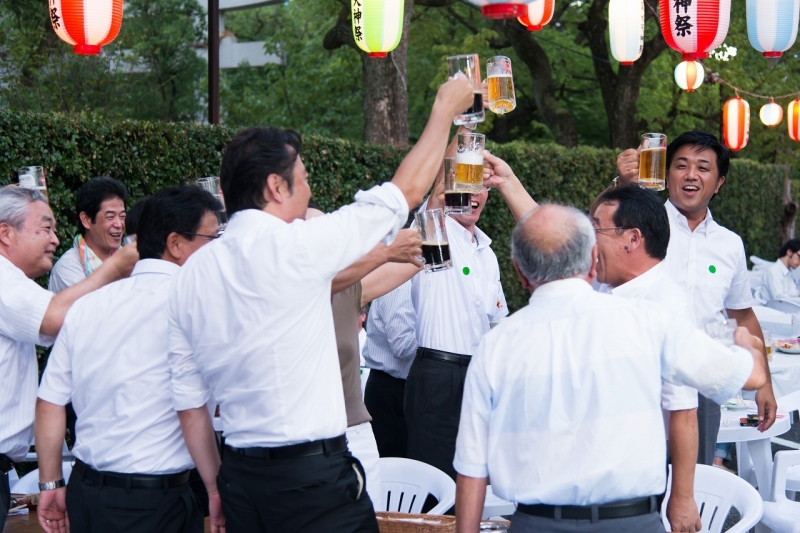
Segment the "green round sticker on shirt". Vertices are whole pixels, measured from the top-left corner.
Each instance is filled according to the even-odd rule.
[[[463,267],[462,271],[464,275],[469,275],[470,271],[469,267],[465,267],[467,266]]]
[[[709,269],[709,272],[713,274],[716,273],[717,270],[715,266],[714,265],[710,265],[708,269]]]

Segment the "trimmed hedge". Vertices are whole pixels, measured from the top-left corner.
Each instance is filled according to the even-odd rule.
[[[224,127],[171,123],[117,122],[0,111],[0,185],[17,181],[16,168],[37,164],[46,167],[49,197],[57,219],[62,252],[66,250],[76,232],[75,190],[92,176],[109,175],[124,181],[131,193],[131,203],[165,186],[191,182],[194,178],[218,174],[222,151],[235,132]],[[569,149],[556,145],[535,145],[516,143],[489,146],[491,151],[508,162],[537,201],[553,201],[572,205],[585,210],[597,194],[606,187],[615,174],[616,153],[612,150],[583,147]],[[737,159],[733,161],[730,175],[719,196],[710,204],[716,220],[742,236],[748,254],[774,259],[780,244],[779,225],[783,209],[784,168]],[[350,202],[357,190],[390,179],[405,154],[403,150],[309,135],[304,140],[303,158],[310,174],[315,200],[327,211]],[[511,265],[509,241],[513,220],[498,193],[493,191],[479,225],[494,239],[493,249],[498,256],[509,306],[514,309],[524,305],[528,297],[517,282]]]

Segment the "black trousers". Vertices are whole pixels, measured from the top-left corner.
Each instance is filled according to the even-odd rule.
[[[366,491],[366,477],[360,463],[346,449],[315,455],[278,460],[258,459],[241,456],[226,449],[217,481],[226,522],[226,528],[229,533],[280,533],[287,531],[302,533],[334,532],[339,533],[378,533],[378,527],[372,503]],[[359,482],[359,474],[364,483]]]
[[[84,477],[73,470],[67,486],[66,502],[71,531],[82,533],[134,532],[149,533],[202,533],[204,528],[203,517],[198,507],[189,483],[174,488],[158,489],[130,489],[111,487]]]
[[[711,400],[698,393],[698,408],[697,412],[699,436],[699,443],[697,461],[698,464],[712,465],[714,457],[717,439],[720,425],[721,413],[720,406]]]
[[[364,399],[365,404],[372,418],[372,427],[380,457],[407,457],[407,443],[408,437],[404,412],[404,396],[406,380],[393,377],[387,373],[379,370],[371,370],[368,379],[365,390]]]
[[[427,358],[417,357],[411,366],[406,384],[404,408],[408,432],[408,458],[424,462],[441,470],[455,479],[456,473],[453,464],[465,380],[468,366]]]
[[[3,531],[7,515],[10,505],[10,486],[8,474],[0,471],[0,532]]]

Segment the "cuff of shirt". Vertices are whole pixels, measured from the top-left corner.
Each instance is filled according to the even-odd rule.
[[[731,347],[730,374],[723,387],[721,387],[717,395],[708,397],[720,405],[724,404],[727,400],[737,395],[751,375],[754,366],[753,357],[749,350],[748,350],[735,345]]]
[[[456,456],[453,463],[454,469],[460,474],[468,477],[477,478],[484,478],[488,477],[488,466],[485,464],[481,464],[467,463]]]
[[[194,379],[186,377],[180,380],[172,379],[172,403],[174,411],[183,411],[197,408],[205,406],[211,400],[211,394],[205,382],[198,376]]]
[[[408,217],[409,207],[402,191],[394,184],[390,182],[386,182],[381,185],[373,187],[367,191],[358,191],[355,196],[356,203],[360,205],[369,204],[384,207],[393,211],[396,216],[395,225],[381,242],[388,246],[393,242],[398,232],[404,225]]]
[[[40,387],[37,393],[37,397],[52,404],[60,406],[65,406],[70,403],[71,399],[70,395],[68,395],[44,388]]]

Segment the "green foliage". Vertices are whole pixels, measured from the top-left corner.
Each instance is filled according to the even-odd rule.
[[[75,192],[88,178],[99,175],[110,175],[124,182],[131,193],[131,203],[166,186],[189,183],[195,178],[218,174],[223,149],[236,132],[228,128],[177,124],[126,121],[116,122],[79,118],[0,111],[0,185],[16,182],[16,168],[29,165],[41,165],[46,168],[50,201],[56,216],[62,253],[67,249],[76,231]],[[537,201],[570,204],[586,211],[596,195],[605,188],[616,173],[614,151],[589,147],[568,149],[552,144],[527,144],[515,142],[502,145],[489,145],[491,151],[508,162]],[[747,253],[770,259],[775,257],[778,248],[785,168],[736,159],[720,195],[711,204],[715,219],[743,237]],[[406,152],[398,149],[312,135],[304,137],[303,159],[309,172],[314,199],[328,212],[350,202],[357,190],[391,179]],[[525,304],[527,296],[516,281],[510,260],[509,238],[514,222],[499,194],[493,190],[479,225],[494,239],[493,249],[498,257],[509,304],[513,310]]]

